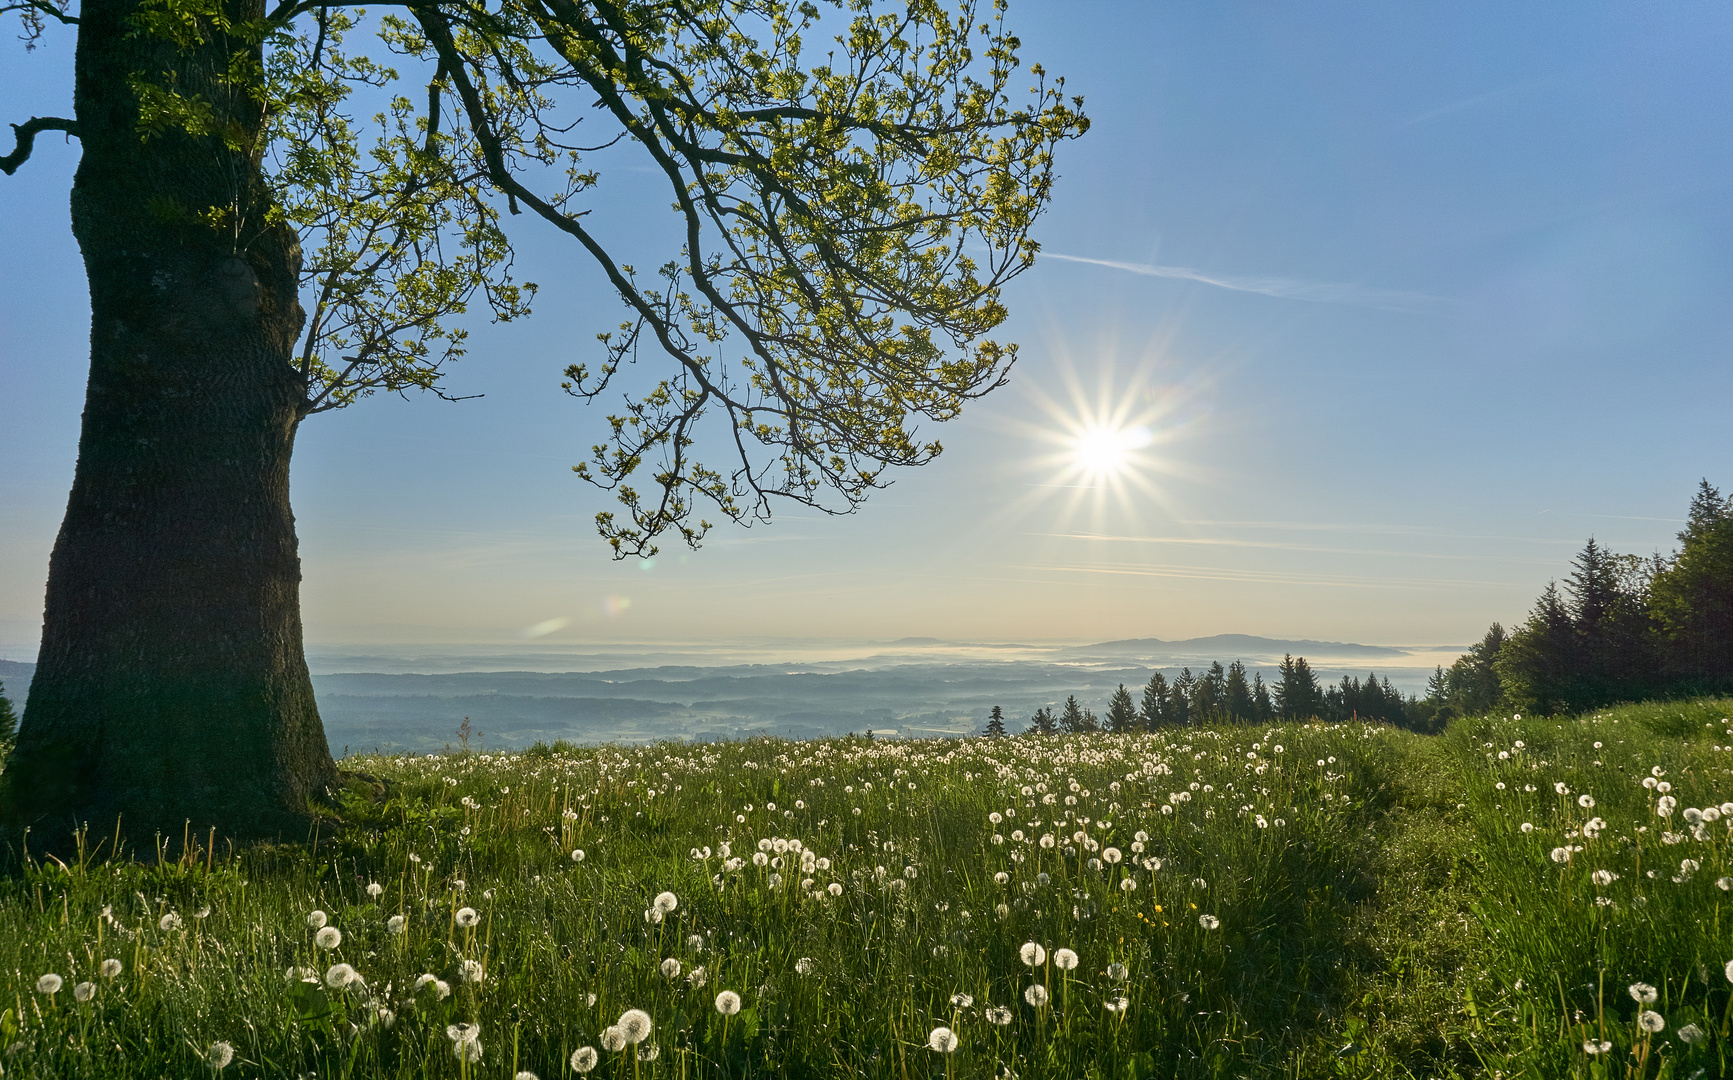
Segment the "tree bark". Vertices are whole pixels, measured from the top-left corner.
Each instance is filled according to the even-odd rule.
[[[289,501],[289,462],[306,388],[289,360],[304,317],[295,295],[300,253],[293,231],[266,219],[271,200],[260,167],[261,106],[235,79],[259,58],[259,47],[214,30],[189,48],[136,32],[137,0],[88,0],[82,5],[76,66],[76,114],[83,153],[72,191],[73,228],[86,264],[92,312],[91,366],[74,483],[50,564],[40,655],[18,741],[0,788],[0,813],[11,827],[30,826],[30,850],[65,849],[72,828],[88,823],[95,838],[119,829],[136,843],[160,833],[179,847],[182,835],[301,839],[319,800],[337,780],[303,656],[297,544]],[[171,73],[177,93],[212,105],[210,134],[172,129],[144,138],[130,78]],[[263,16],[259,0],[226,0],[226,13],[236,22]]]

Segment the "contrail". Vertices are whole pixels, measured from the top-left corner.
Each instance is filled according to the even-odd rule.
[[[1146,276],[1193,281],[1230,290],[1319,303],[1347,304],[1415,314],[1442,314],[1452,305],[1448,299],[1417,292],[1375,289],[1356,285],[1310,282],[1279,277],[1228,275],[1210,273],[1187,267],[1136,263],[1067,255],[1048,252],[1044,257],[1070,262],[1108,267]]]

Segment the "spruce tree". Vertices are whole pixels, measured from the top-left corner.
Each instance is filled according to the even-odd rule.
[[[1267,723],[1275,717],[1275,710],[1268,687],[1261,678],[1261,673],[1255,672],[1252,693],[1254,709],[1254,718],[1257,723]]]
[[[1078,733],[1084,730],[1084,723],[1082,709],[1074,695],[1069,695],[1063,707],[1058,720],[1060,728],[1067,733]]]
[[[1168,703],[1169,689],[1165,678],[1160,671],[1156,671],[1152,675],[1143,692],[1139,716],[1142,727],[1146,730],[1154,730],[1166,723],[1168,719]]]
[[[1053,714],[1047,706],[1039,707],[1031,720],[1027,732],[1031,734],[1042,735],[1054,735],[1060,730]]]
[[[1723,500],[1718,491],[1704,480],[1690,507],[1686,528],[1678,535],[1683,548],[1654,578],[1650,592],[1661,669],[1674,680],[1690,681],[1721,688],[1733,683],[1733,499]]]
[[[1255,716],[1251,687],[1246,677],[1246,672],[1243,662],[1237,659],[1228,666],[1225,683],[1223,707],[1229,719],[1235,722],[1248,722],[1254,720]]]
[[[996,705],[992,709],[984,729],[986,736],[991,737],[1003,737],[1007,734],[1003,719],[1002,708]]]
[[[1139,719],[1138,711],[1127,688],[1122,682],[1110,699],[1107,715],[1107,729],[1114,733],[1126,733],[1135,729]]]

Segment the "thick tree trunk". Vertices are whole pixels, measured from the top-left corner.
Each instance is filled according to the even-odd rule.
[[[302,652],[297,545],[288,495],[290,454],[305,392],[289,357],[303,317],[295,296],[299,253],[292,231],[269,222],[258,157],[260,106],[233,78],[260,50],[217,32],[189,48],[134,33],[135,0],[84,0],[78,45],[76,107],[83,152],[72,195],[73,226],[87,266],[92,311],[91,368],[74,484],[51,560],[41,652],[0,805],[8,824],[31,826],[30,848],[63,848],[73,826],[88,823],[95,838],[120,829],[137,843],[160,832],[178,848],[184,829],[241,839],[303,836],[314,805],[337,780]],[[131,76],[173,72],[177,92],[212,103],[212,135],[171,130],[143,139]],[[235,20],[259,18],[261,3],[231,0],[224,6]]]

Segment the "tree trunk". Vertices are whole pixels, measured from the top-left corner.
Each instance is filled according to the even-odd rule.
[[[88,822],[94,839],[120,829],[137,844],[161,833],[178,848],[183,835],[299,839],[335,774],[302,651],[297,544],[288,495],[290,455],[306,389],[289,359],[304,316],[295,296],[300,251],[292,231],[266,219],[270,200],[259,166],[261,107],[241,80],[259,58],[259,47],[207,28],[202,42],[178,45],[135,32],[136,0],[85,0],[77,50],[76,114],[83,151],[72,194],[73,227],[87,267],[92,312],[91,365],[75,479],[50,564],[41,650],[18,740],[0,792],[0,812],[11,827],[31,826],[30,850],[65,849],[71,828]],[[171,129],[143,138],[131,77],[165,74],[182,96],[211,104],[211,135]],[[262,3],[227,0],[224,11],[236,22],[262,17]]]

